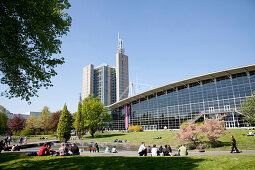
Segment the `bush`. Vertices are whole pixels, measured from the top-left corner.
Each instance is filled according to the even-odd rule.
[[[197,148],[197,145],[193,144],[194,143],[190,143],[186,145],[186,148],[189,150],[193,150]]]
[[[20,136],[21,135],[25,136],[35,134],[32,132],[34,131],[28,128],[26,128],[24,129],[20,132]]]
[[[14,131],[13,134],[15,136],[20,136],[21,132],[22,131]]]
[[[130,125],[128,128],[129,131],[134,132],[135,131],[134,128],[135,126],[134,125]]]
[[[143,130],[141,126],[139,125],[135,125],[134,130],[137,132],[139,132]]]
[[[134,125],[136,126],[132,125],[128,127],[128,130],[132,132],[135,132],[133,131],[138,132],[143,130],[141,126],[139,125]]]
[[[213,143],[207,142],[204,144],[203,145],[204,148],[210,148],[223,147],[224,145],[224,143],[220,141],[216,141],[216,142],[212,144]]]

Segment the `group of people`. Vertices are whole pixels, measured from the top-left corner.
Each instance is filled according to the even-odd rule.
[[[8,136],[3,139],[5,140],[1,140],[0,143],[0,154],[2,150],[7,151],[9,151],[9,146],[12,141],[12,137],[10,136]]]
[[[23,142],[23,137],[21,135],[19,138],[19,144],[22,144]],[[24,143],[27,143],[27,136],[25,136],[24,139]]]
[[[99,152],[99,147],[97,143],[95,143],[94,146],[95,149],[90,149],[90,153],[91,151],[95,152]],[[93,148],[92,143],[90,143],[89,148]]]
[[[164,149],[161,145],[158,149],[155,144],[154,144],[152,148],[150,146],[146,147],[145,144],[145,142],[142,142],[138,150],[139,157],[140,156],[146,156],[150,154],[152,156],[160,156],[161,152],[163,156],[171,156],[172,150],[170,146],[171,145],[166,145],[165,144]]]
[[[116,150],[116,146],[112,146],[114,147],[112,148],[111,150],[109,145],[108,145],[105,150],[105,153],[118,153],[117,148]]]
[[[58,151],[52,150],[51,148],[51,144],[49,143],[45,143],[40,149],[38,153],[38,156],[45,156],[49,155],[56,156],[67,156],[76,155],[80,155],[79,149],[77,145],[74,143],[73,142],[71,146],[68,144],[66,144],[62,143]]]

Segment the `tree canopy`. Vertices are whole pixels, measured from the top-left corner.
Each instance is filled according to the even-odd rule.
[[[38,122],[39,120],[38,124],[39,122],[39,128],[44,130],[44,134],[45,133],[47,125],[49,121],[51,116],[49,110],[50,109],[46,106],[44,106],[44,107],[40,114],[39,115]]]
[[[49,130],[53,130],[51,131],[56,132],[57,130],[58,125],[61,114],[61,110],[59,111],[58,111],[52,114],[47,124],[46,128],[47,132]]]
[[[59,38],[67,34],[71,25],[71,17],[63,11],[71,6],[70,5],[67,0],[38,0],[40,1],[32,0],[0,0],[0,30],[1,34],[0,39],[0,78],[1,84],[7,85],[8,89],[1,91],[1,95],[9,98],[16,97],[30,101],[30,97],[37,96],[37,91],[42,87],[46,88],[52,86],[51,77],[57,75],[55,67],[64,63],[64,58],[53,58],[52,55],[60,53],[61,42]]]
[[[73,116],[70,116],[69,112],[68,112],[66,104],[65,104],[60,117],[57,129],[57,132],[59,141],[68,141],[70,139],[71,135],[71,123],[72,125],[71,117]]]
[[[25,126],[25,119],[20,115],[14,115],[14,118],[13,119],[9,119],[7,123],[8,126],[12,132],[15,132],[23,130]]]
[[[110,114],[108,114],[108,110],[107,110],[99,99],[100,98],[95,98],[94,95],[89,95],[88,97],[83,100],[82,111],[82,115],[84,123],[85,124],[83,125],[89,129],[89,133],[94,137],[94,133],[98,130],[104,126],[106,126],[107,122],[110,122],[111,118]]]
[[[244,119],[249,123],[247,124],[251,125],[255,124],[255,91],[253,95],[253,96],[247,98],[247,101],[243,102],[242,103],[240,108],[239,108],[241,111],[244,116],[245,114],[245,118]]]
[[[3,134],[6,130],[7,126],[7,122],[8,118],[6,114],[6,109],[2,106],[0,104],[0,134]]]

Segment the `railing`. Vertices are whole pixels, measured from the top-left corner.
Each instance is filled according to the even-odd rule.
[[[236,110],[238,109],[231,108],[229,109],[217,109],[211,110],[201,111],[200,113],[196,118],[188,120],[188,122],[194,122],[198,120],[202,116],[206,114],[214,114],[227,113],[231,113],[235,112],[241,114],[240,111]]]

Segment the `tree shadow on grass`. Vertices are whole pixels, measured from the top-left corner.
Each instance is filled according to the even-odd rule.
[[[24,157],[18,157],[15,159],[15,163],[6,161],[4,165],[0,163],[0,169],[22,169],[26,168],[31,169],[29,168],[36,169],[140,169],[138,170],[145,169],[192,169],[198,167],[199,162],[204,161],[204,159],[196,159],[188,157],[115,157],[117,156],[109,157],[103,156],[99,157],[77,156],[70,157],[70,156],[63,157],[57,156],[59,157],[49,157],[51,156],[43,157],[38,157],[38,156],[31,159]]]
[[[127,134],[107,134],[103,135],[105,134],[101,134],[99,135],[95,135],[94,140],[96,138],[105,138],[117,136],[122,136]],[[85,138],[89,139],[93,139],[91,136],[86,136]]]

